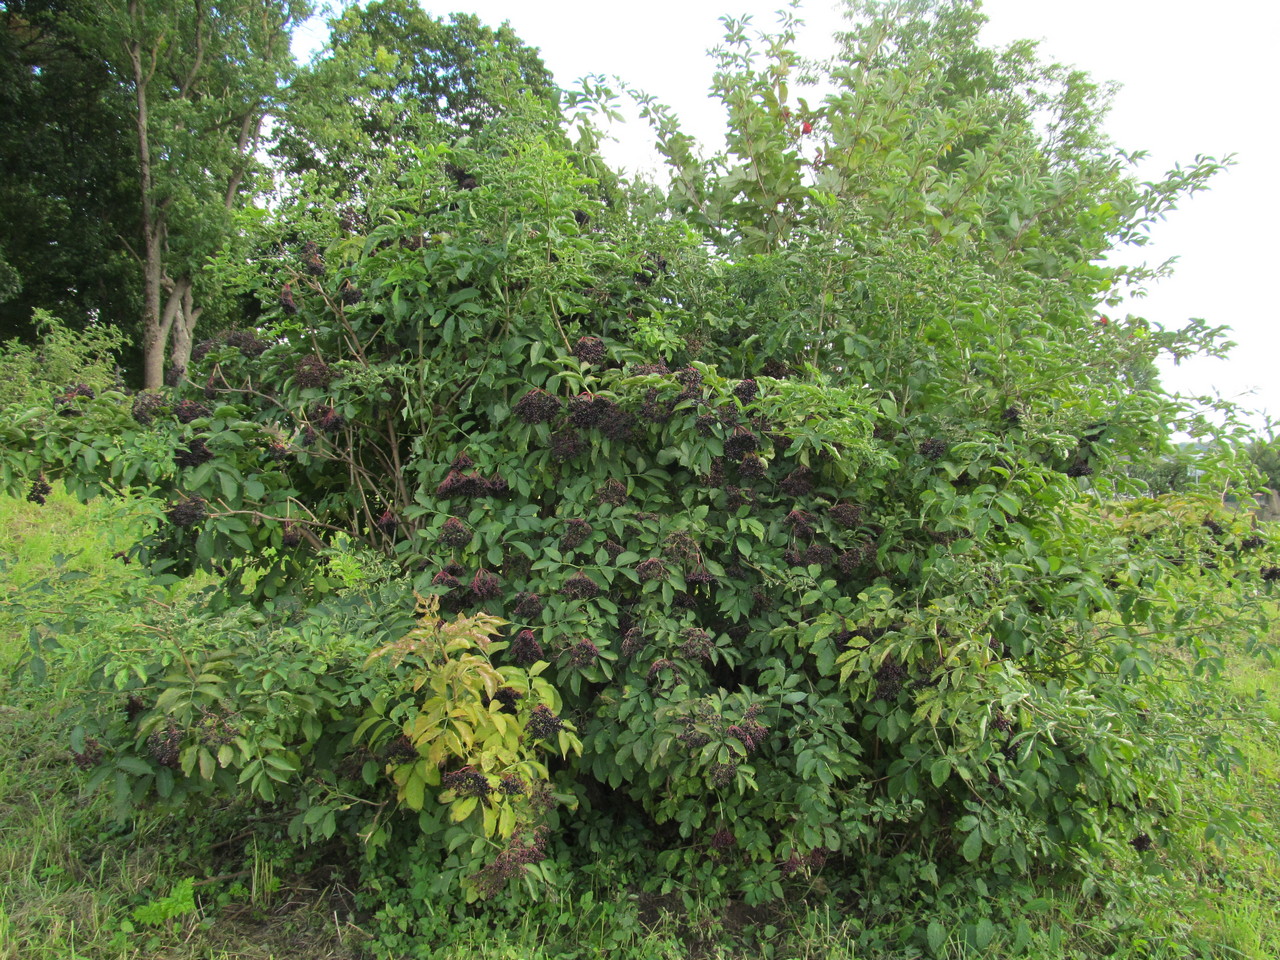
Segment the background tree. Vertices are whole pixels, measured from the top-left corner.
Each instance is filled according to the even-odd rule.
[[[82,47],[106,67],[121,90],[128,92],[138,233],[124,241],[138,264],[142,293],[141,327],[144,385],[153,389],[162,383],[166,353],[177,370],[187,365],[195,326],[203,310],[202,263],[227,236],[233,211],[251,194],[265,117],[280,98],[281,84],[291,73],[290,28],[310,11],[302,0],[240,0],[230,3],[143,3],[138,0],[110,2],[79,7],[63,21]]]
[[[137,179],[126,119],[129,101],[102,61],[59,24],[58,14],[64,5],[36,0],[9,0],[0,11],[0,81],[6,93],[0,101],[0,257],[7,268],[0,266],[0,338],[35,338],[34,310],[44,307],[62,316],[75,329],[95,318],[116,325],[133,337],[140,312],[140,278],[120,240],[137,235]]]
[[[536,51],[524,45],[507,24],[491,30],[472,15],[453,14],[448,21],[428,15],[415,0],[377,0],[366,5],[349,7],[330,22],[330,37],[324,50],[295,77],[273,151],[285,174],[315,173],[320,184],[358,198],[377,171],[402,164],[408,148],[476,133],[499,113],[499,104],[519,90],[546,104],[545,125],[555,127],[557,90]]]

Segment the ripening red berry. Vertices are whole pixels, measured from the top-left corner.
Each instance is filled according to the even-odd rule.
[[[812,125],[809,121],[804,121],[801,128],[801,132],[806,135],[811,133],[813,129]]]

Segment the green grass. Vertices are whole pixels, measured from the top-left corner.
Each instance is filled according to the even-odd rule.
[[[354,908],[345,865],[317,850],[298,855],[278,822],[230,804],[205,810],[197,820],[144,813],[125,826],[114,823],[106,794],[82,795],[85,774],[74,764],[63,709],[76,694],[53,669],[46,684],[10,677],[10,669],[25,647],[25,613],[12,605],[25,583],[73,572],[47,601],[100,603],[101,611],[70,643],[89,648],[132,613],[117,601],[129,590],[151,603],[175,604],[198,583],[167,590],[147,587],[138,569],[111,556],[129,544],[143,521],[125,505],[79,506],[57,492],[45,507],[0,497],[0,695],[0,960],[246,960],[356,958],[368,956],[368,920]],[[631,895],[603,868],[590,874],[591,892],[520,912],[501,930],[486,919],[455,923],[442,916],[432,950],[416,943],[419,955],[455,960],[556,960],[604,956],[653,960],[773,958],[777,960],[884,960],[919,956],[901,948],[901,930],[935,920],[946,935],[940,957],[994,959],[1017,956],[1062,960],[1197,958],[1271,960],[1280,956],[1280,784],[1280,704],[1254,700],[1280,692],[1280,669],[1241,654],[1232,663],[1224,681],[1241,705],[1253,704],[1260,721],[1238,731],[1246,763],[1230,777],[1190,782],[1186,816],[1170,824],[1176,841],[1147,855],[1163,872],[1141,873],[1133,858],[1113,865],[1118,888],[1130,893],[1112,899],[1041,880],[1032,913],[992,897],[979,906],[1001,921],[983,950],[965,946],[962,927],[978,914],[978,901],[955,903],[870,931],[824,902],[777,905],[759,911],[736,907],[713,917],[689,919],[677,902]],[[1203,838],[1197,810],[1240,810],[1248,829],[1220,846]]]

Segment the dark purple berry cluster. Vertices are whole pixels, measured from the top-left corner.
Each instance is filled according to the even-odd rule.
[[[85,738],[82,751],[78,752],[73,751],[73,761],[81,770],[87,770],[99,764],[103,759],[104,751],[99,741],[94,738]]]
[[[452,790],[458,797],[474,797],[481,798],[486,797],[493,791],[487,777],[472,766],[468,765],[458,770],[444,773],[441,777],[441,786],[445,791]]]
[[[660,579],[665,579],[667,574],[666,567],[660,559],[654,558],[642,561],[637,565],[636,570],[641,581],[648,581]]]
[[[733,485],[728,485],[724,488],[726,495],[726,510],[735,511],[741,507],[751,505],[755,498],[755,491]]]
[[[439,542],[449,547],[459,548],[467,546],[471,541],[472,533],[463,521],[455,517],[450,517],[445,521],[438,538]]]
[[[1137,852],[1142,853],[1148,852],[1153,848],[1154,844],[1151,838],[1147,833],[1143,832],[1134,837],[1129,843]]]
[[[592,336],[586,336],[579,339],[573,349],[574,354],[581,362],[591,365],[601,364],[606,359],[606,350],[604,342],[598,337]]]
[[[647,254],[639,271],[634,274],[633,278],[636,284],[642,287],[648,287],[666,271],[668,265],[665,257],[659,254]]]
[[[773,379],[785,379],[791,376],[793,372],[790,366],[778,358],[769,358],[763,365],[761,369],[762,374]]]
[[[486,707],[492,702],[498,702],[500,712],[509,715],[517,715],[519,702],[523,699],[525,695],[512,687],[504,686],[495,691],[491,702],[487,697],[481,697]]]
[[[448,591],[453,591],[460,587],[461,583],[458,576],[446,570],[441,570],[434,575],[431,582],[433,586],[441,587]]]
[[[512,612],[515,619],[527,622],[533,620],[541,614],[543,607],[542,601],[536,593],[526,592],[521,592],[516,595],[514,608]]]
[[[624,656],[632,656],[640,652],[647,646],[648,640],[639,626],[630,626],[623,633],[621,651]]]
[[[918,449],[920,455],[931,461],[936,461],[946,454],[947,450],[947,444],[942,440],[935,437],[928,437],[919,444]]]
[[[387,763],[404,763],[417,760],[419,756],[418,751],[411,739],[407,736],[402,734],[388,744],[381,754],[382,760]]]
[[[529,629],[522,629],[516,635],[511,644],[510,650],[513,661],[519,666],[529,666],[545,657],[542,647],[538,642],[533,631]]]
[[[617,479],[608,479],[598,490],[596,496],[597,504],[621,505],[627,502],[628,496],[626,486]]]
[[[527,725],[527,730],[534,739],[549,739],[563,728],[563,721],[548,707],[544,704],[538,704],[533,709]]]
[[[513,411],[519,419],[528,424],[534,424],[548,422],[558,415],[561,409],[561,403],[558,398],[540,389],[534,389],[523,396],[513,407]]]
[[[597,428],[603,438],[620,443],[629,443],[633,438],[637,423],[636,417],[630,412],[617,407],[613,406],[610,413],[598,423]]]
[[[785,516],[784,523],[791,527],[793,536],[803,539],[810,539],[814,536],[815,530],[812,524],[812,519],[810,515],[798,509],[794,509]]]
[[[27,501],[42,506],[46,504],[46,499],[52,491],[51,485],[48,482],[43,473],[38,473],[36,477],[32,480],[31,486],[26,497]]]
[[[180,402],[175,406],[173,412],[175,417],[180,423],[188,424],[199,418],[211,416],[211,412],[207,407],[197,402],[188,399]]]
[[[94,390],[86,384],[80,383],[69,388],[54,398],[53,403],[54,408],[67,415],[79,415],[80,411],[71,406],[77,398],[93,399],[96,395]]]
[[[1087,458],[1078,455],[1066,469],[1066,477],[1074,478],[1090,477],[1094,471]]]
[[[682,531],[678,531],[669,535],[663,543],[663,551],[668,557],[688,562],[698,562],[701,558],[701,553],[698,544],[689,534]]]
[[[587,445],[576,431],[567,426],[551,436],[549,447],[551,458],[562,463],[575,458],[587,449]]]
[[[332,405],[318,404],[311,412],[310,419],[314,425],[322,431],[329,433],[335,433],[342,429],[346,423],[345,419]]]
[[[285,282],[279,296],[279,304],[285,314],[290,315],[296,315],[298,312],[298,307],[291,288],[291,284]]]
[[[224,341],[224,334],[218,334],[216,337],[200,341],[193,346],[190,357],[191,363],[199,363],[211,351],[221,345]]]
[[[444,167],[445,173],[452,178],[459,189],[466,190],[475,190],[478,186],[478,180],[474,175],[461,166],[451,163],[446,163]]]
[[[565,533],[561,537],[559,545],[562,552],[566,552],[577,548],[587,541],[593,532],[592,526],[586,520],[574,518],[567,521]]]
[[[529,835],[519,832],[513,835],[507,846],[487,865],[468,878],[483,899],[490,899],[502,891],[510,880],[523,874],[527,865],[539,862],[545,858],[545,828],[540,826]]]
[[[164,728],[158,728],[149,735],[146,742],[151,756],[155,762],[161,766],[175,769],[179,768],[180,750],[184,738],[182,731],[170,720]]]
[[[312,276],[321,276],[324,272],[324,263],[319,251],[318,245],[313,241],[307,241],[303,246],[301,252],[304,270]]]
[[[747,456],[755,453],[759,447],[759,440],[751,431],[744,427],[738,427],[730,437],[724,442],[724,450],[725,456],[735,461],[743,461]]]
[[[794,497],[800,497],[809,494],[813,488],[812,472],[809,468],[802,466],[796,466],[783,480],[780,485],[781,490],[788,495]]]
[[[803,566],[815,565],[824,567],[831,565],[835,560],[834,550],[828,545],[815,543],[810,545],[804,552],[802,556]]]
[[[870,564],[875,558],[876,551],[875,545],[867,541],[861,541],[847,550],[841,552],[837,559],[837,563],[841,572],[847,575],[851,574],[859,568]]]
[[[520,777],[513,775],[504,775],[500,779],[498,790],[501,794],[508,796],[519,796],[524,794],[526,790],[526,786],[524,782]]]
[[[844,529],[850,529],[858,525],[862,517],[862,506],[845,502],[834,505],[828,510],[828,517],[838,526]]]
[[[353,306],[359,303],[363,298],[363,292],[348,280],[344,280],[340,286],[339,291],[339,297],[341,302],[347,306]]]
[[[179,527],[190,527],[203,520],[208,515],[206,501],[198,496],[189,496],[181,499],[168,508],[167,515],[171,523]]]
[[[195,732],[197,737],[204,745],[216,748],[233,742],[242,732],[235,722],[236,714],[217,712],[209,712],[204,715],[196,726]]]
[[[319,357],[314,355],[308,355],[299,359],[295,368],[295,384],[305,389],[326,389],[334,378],[334,370]]]
[[[397,516],[390,508],[385,508],[374,521],[375,527],[380,531],[385,534],[391,535],[395,533],[399,522]]]
[[[178,448],[174,455],[174,462],[180,467],[196,467],[213,459],[214,454],[208,447],[203,438],[197,437],[192,439],[183,447]]]
[[[898,696],[907,677],[907,670],[893,658],[891,657],[885,660],[875,674],[877,682],[876,698],[882,700],[892,700]]]
[[[675,373],[675,379],[682,389],[675,399],[677,403],[684,401],[698,399],[701,395],[701,389],[703,382],[703,374],[693,367],[685,367]]]
[[[744,379],[737,384],[733,389],[733,394],[742,404],[746,405],[752,403],[756,398],[758,394],[758,385],[754,379]]]
[[[667,375],[671,372],[665,362],[660,361],[652,364],[642,364],[632,365],[628,370],[628,375],[635,376]]]
[[[757,454],[751,453],[743,457],[739,465],[739,472],[742,477],[748,479],[759,479],[764,477],[766,472],[766,467],[764,462]]]
[[[736,778],[737,764],[732,762],[714,764],[710,769],[709,774],[710,780],[713,786],[720,789],[726,788],[733,784]]]
[[[134,399],[131,410],[131,414],[136,422],[143,426],[150,426],[154,421],[155,417],[168,407],[168,402],[162,395],[152,392],[141,392]]]
[[[674,683],[681,683],[682,676],[674,661],[667,658],[659,658],[651,663],[646,676],[647,681],[651,683],[661,678],[664,673],[668,674]]]
[[[501,583],[497,575],[481,567],[473,577],[471,584],[471,591],[477,601],[483,602],[499,596],[501,592]]]
[[[737,845],[736,839],[733,833],[728,829],[722,828],[714,833],[710,839],[710,845],[713,850],[722,852],[731,849]]]
[[[687,627],[680,633],[681,641],[679,647],[679,653],[684,659],[692,661],[701,660],[710,660],[712,651],[714,647],[710,633],[703,629],[695,627]]]
[[[604,550],[611,560],[617,561],[618,556],[627,551],[624,546],[612,540],[606,540],[602,546]]]
[[[595,665],[599,658],[599,649],[590,639],[582,638],[569,649],[569,663],[573,668],[584,669]]]
[[[303,538],[301,530],[298,524],[292,521],[287,521],[282,525],[281,532],[281,541],[283,546],[288,547],[294,547],[299,545]]]
[[[686,584],[690,586],[703,586],[714,587],[719,585],[719,579],[714,575],[704,569],[700,569],[690,572],[685,576]]]
[[[579,571],[565,581],[561,588],[561,593],[570,599],[585,600],[597,597],[600,593],[600,587],[586,574]]]
[[[640,405],[636,413],[640,419],[655,424],[664,424],[671,418],[673,410],[672,404],[661,399],[659,392],[656,388],[651,388],[646,393],[644,401]]]
[[[250,331],[238,330],[231,330],[225,336],[225,341],[228,346],[235,347],[244,356],[248,358],[256,358],[266,351],[271,344],[260,339]]]
[[[583,392],[570,399],[568,405],[568,421],[575,427],[582,429],[587,429],[595,426],[602,422],[613,409],[613,403],[606,398],[600,397],[588,392]]]

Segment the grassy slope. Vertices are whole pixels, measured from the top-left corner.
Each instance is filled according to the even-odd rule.
[[[55,674],[44,686],[7,678],[24,645],[25,626],[10,602],[21,584],[58,572],[57,554],[73,556],[64,566],[89,575],[77,582],[109,596],[141,574],[112,557],[131,537],[129,513],[105,504],[83,509],[57,492],[44,508],[0,497],[0,693],[0,942],[0,960],[72,960],[76,958],[264,959],[360,957],[365,939],[334,872],[318,859],[299,873],[294,852],[269,823],[246,826],[242,813],[231,807],[207,812],[197,823],[152,814],[123,828],[112,822],[106,796],[82,797],[83,773],[74,765],[59,712],[74,691],[61,687]],[[1280,743],[1255,729],[1240,731],[1248,765],[1229,780],[1191,784],[1193,803],[1250,811],[1251,835],[1218,848],[1202,839],[1190,815],[1173,852],[1152,853],[1166,875],[1141,881],[1141,910],[1102,906],[1071,889],[1043,889],[1038,911],[1028,917],[1032,939],[1017,951],[999,936],[980,954],[985,958],[1215,957],[1266,960],[1280,956]],[[826,909],[779,908],[751,933],[754,946],[734,948],[730,937],[698,940],[673,917],[620,898],[604,873],[590,895],[535,911],[504,932],[486,925],[454,926],[448,939],[421,953],[451,958],[636,957],[886,958],[904,953],[853,948],[850,927]],[[1242,700],[1280,691],[1280,670],[1241,656],[1226,680]],[[957,938],[943,952],[955,958],[967,955]],[[1280,723],[1280,707],[1273,703],[1259,708]],[[195,883],[190,903],[181,898],[184,879]],[[93,645],[93,624],[76,641]],[[157,590],[154,602],[172,600]]]

